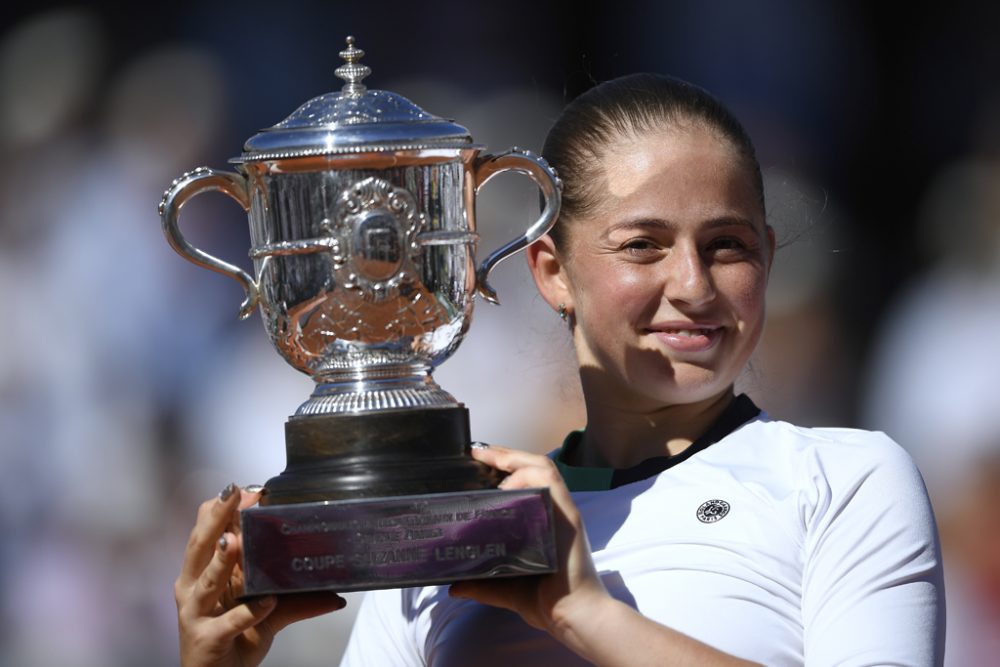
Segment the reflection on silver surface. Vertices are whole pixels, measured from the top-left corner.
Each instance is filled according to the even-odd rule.
[[[363,368],[367,377],[391,367],[408,375],[422,375],[449,356],[465,332],[472,302],[474,237],[469,232],[463,182],[466,176],[461,160],[441,164],[409,166],[383,170],[338,170],[277,174],[262,170],[252,173],[251,227],[262,314],[274,346],[291,365],[325,383],[356,379]],[[445,233],[425,246],[417,240],[421,233]],[[296,248],[272,253],[276,245]]]

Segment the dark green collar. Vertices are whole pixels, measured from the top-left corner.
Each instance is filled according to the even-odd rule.
[[[725,437],[742,425],[760,414],[760,409],[744,393],[735,398],[706,432],[682,452],[674,456],[664,456],[647,459],[632,467],[623,469],[575,466],[567,464],[565,460],[582,442],[583,431],[573,431],[566,438],[561,448],[556,452],[554,460],[570,491],[595,491],[606,490],[650,478],[687,459]]]

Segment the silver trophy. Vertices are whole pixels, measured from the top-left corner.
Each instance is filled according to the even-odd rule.
[[[267,482],[260,507],[242,512],[247,595],[321,589],[356,590],[551,571],[555,562],[550,501],[545,490],[507,492],[495,490],[496,474],[468,456],[470,441],[467,409],[432,380],[431,371],[455,351],[469,326],[475,293],[497,303],[488,279],[494,265],[546,234],[559,212],[561,183],[541,157],[517,148],[498,154],[484,154],[463,126],[430,114],[395,93],[367,89],[361,82],[371,71],[359,61],[364,54],[349,36],[337,74],[345,83],[341,90],[311,99],[278,124],[249,138],[233,172],[199,168],[175,180],[159,204],[163,230],[172,247],[186,259],[239,281],[247,293],[239,314],[245,318],[258,306],[273,346],[291,365],[315,379],[316,389],[286,422],[287,470]],[[475,194],[491,177],[508,169],[528,175],[540,189],[545,203],[540,217],[520,236],[491,253],[476,267]],[[255,277],[190,245],[178,228],[178,213],[187,199],[207,191],[222,191],[248,211]]]

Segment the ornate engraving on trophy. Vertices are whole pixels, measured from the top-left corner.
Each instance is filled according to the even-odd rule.
[[[373,304],[360,289],[349,289],[324,295],[315,303],[304,303],[289,311],[290,317],[298,317],[301,323],[300,345],[312,354],[327,354],[328,345],[338,341],[346,342],[357,341],[376,344],[408,338],[417,338],[432,332],[448,323],[446,312],[421,283],[414,281],[410,289],[396,290],[396,294],[382,298]]]
[[[342,289],[327,291],[321,299],[300,305],[300,311],[288,313],[299,320],[302,346],[314,354],[326,354],[329,344],[335,341],[361,341],[378,344],[405,338],[417,338],[433,332],[449,322],[447,312],[421,280],[421,247],[417,239],[426,226],[426,216],[418,212],[412,194],[382,178],[368,177],[347,187],[338,197],[333,218],[322,221],[321,228],[337,241],[336,247],[345,249],[346,261],[334,262],[335,276]]]
[[[424,224],[424,216],[417,213],[413,196],[407,191],[381,178],[369,177],[349,186],[338,198],[334,226],[331,230],[348,250],[346,265],[340,269],[340,274],[347,272],[343,287],[350,290],[357,290],[366,301],[379,303],[400,295],[405,284],[409,293],[416,273],[414,262],[419,260],[416,238]]]

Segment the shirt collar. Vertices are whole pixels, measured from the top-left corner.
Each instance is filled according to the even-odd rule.
[[[575,466],[566,463],[565,459],[581,444],[584,431],[573,431],[565,439],[561,448],[555,452],[554,460],[570,491],[595,491],[606,490],[650,478],[680,463],[722,439],[747,422],[757,417],[761,411],[747,395],[741,394],[734,398],[723,412],[702,435],[683,451],[676,455],[652,457],[628,468],[595,467]]]

